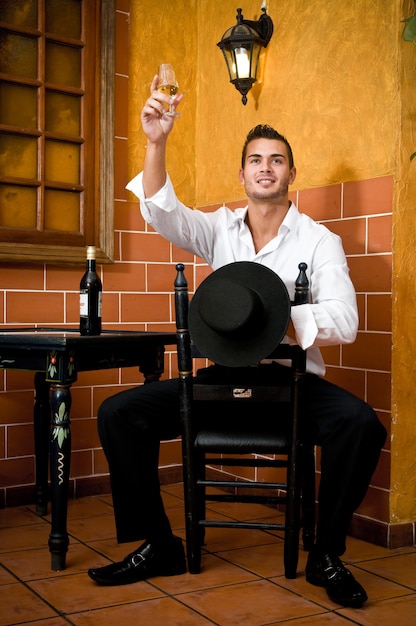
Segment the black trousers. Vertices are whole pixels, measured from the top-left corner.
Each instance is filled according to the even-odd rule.
[[[174,439],[180,435],[178,380],[173,379],[146,384],[117,394],[104,401],[98,412],[98,428],[100,438],[109,466],[117,534],[119,543],[146,539],[156,541],[171,538],[171,528],[161,499],[158,472],[158,465],[160,441]],[[319,507],[316,544],[319,549],[339,555],[344,554],[348,528],[353,514],[364,498],[386,438],[386,431],[372,408],[356,396],[318,376],[307,374],[304,379],[303,396],[304,413],[302,427],[302,437],[321,447],[321,475],[318,499]],[[198,378],[205,380],[209,368],[198,373]],[[214,413],[211,404],[206,417],[213,420]],[[276,373],[271,365],[265,365],[266,371]]]

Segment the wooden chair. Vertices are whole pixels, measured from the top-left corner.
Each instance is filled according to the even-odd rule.
[[[302,445],[299,438],[299,420],[302,401],[302,380],[306,364],[306,353],[299,346],[279,345],[270,356],[286,360],[285,375],[278,380],[264,381],[256,367],[227,367],[228,384],[214,379],[206,384],[195,384],[193,378],[193,360],[202,356],[209,358],[209,354],[201,355],[193,344],[188,325],[189,298],[183,263],[178,263],[175,283],[175,302],[177,337],[180,409],[182,425],[182,447],[187,559],[190,574],[198,574],[201,569],[201,551],[207,527],[254,528],[268,530],[284,530],[284,569],[286,578],[295,578],[298,564],[299,536],[302,526],[304,549],[309,550],[314,543],[315,529],[315,466],[314,447]],[[267,402],[267,411],[272,405],[273,411],[264,430],[230,427],[214,428],[208,423],[198,425],[198,402],[212,403],[212,410],[218,414],[218,406],[223,406],[224,424],[233,411],[240,411],[243,402],[249,411]],[[259,503],[281,507],[284,512],[284,523],[213,519],[208,518],[209,508],[205,504],[209,501]],[[236,467],[249,467],[261,472],[261,468],[276,468],[277,482],[241,480],[234,476]],[[308,284],[305,271],[306,265],[301,263],[293,305],[308,301]],[[252,419],[256,425],[258,415],[253,412]]]

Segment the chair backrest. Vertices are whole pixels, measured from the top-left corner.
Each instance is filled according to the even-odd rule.
[[[179,369],[187,371],[191,364],[191,354],[195,356],[198,351],[201,355],[215,362],[215,358],[211,358],[209,345],[206,345],[207,349],[202,352],[192,342],[189,326],[189,303],[188,284],[184,273],[185,267],[183,263],[176,264],[177,274],[174,284],[175,292],[175,308],[178,348],[178,357]],[[301,261],[298,266],[299,272],[295,282],[295,288],[294,299],[290,304],[294,306],[307,303],[309,300],[309,282],[306,274],[307,264]],[[279,342],[279,345],[270,353],[262,355],[262,359],[268,357],[277,351],[290,355],[292,350]],[[306,354],[303,350],[300,355],[299,368],[304,368],[303,358],[306,358]],[[244,336],[240,341],[244,345]]]
[[[230,395],[230,385],[195,385],[193,379],[193,358],[200,357],[210,359],[210,354],[200,353],[198,349],[192,342],[188,321],[189,304],[188,284],[184,273],[185,267],[183,263],[176,264],[177,274],[174,284],[175,288],[175,302],[179,381],[180,410],[185,440],[190,439],[192,426],[189,417],[192,412],[192,400],[214,399],[223,400],[231,399],[236,396]],[[300,411],[300,385],[306,369],[306,351],[299,346],[281,343],[269,354],[265,354],[264,357],[285,361],[291,372],[290,389],[292,408],[292,414],[297,416]],[[292,306],[306,303],[309,299],[309,283],[306,275],[307,263],[299,263],[299,273],[295,282],[295,294]],[[260,386],[256,392],[259,400],[276,399],[283,398],[281,389],[277,386]],[[250,368],[240,368],[239,372],[246,370],[250,376]],[[293,428],[297,431],[297,418]],[[236,389],[242,387],[237,385]]]

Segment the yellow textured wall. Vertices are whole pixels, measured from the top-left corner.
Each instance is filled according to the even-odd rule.
[[[221,51],[216,45],[225,30],[236,23],[236,6],[242,4],[244,18],[257,19],[260,15],[261,0],[247,0],[243,3],[219,0],[173,0],[162,5],[146,0],[131,0],[132,99],[130,117],[131,175],[141,166],[145,141],[140,129],[139,110],[147,96],[151,79],[161,61],[174,63],[185,98],[181,106],[182,117],[175,128],[170,146],[169,170],[188,205],[204,205],[238,199],[242,196],[237,174],[243,140],[248,130],[258,123],[270,123],[289,138],[294,151],[298,172],[296,188],[301,189],[348,180],[358,180],[390,174],[394,171],[398,136],[397,122],[399,110],[397,51],[400,18],[399,1],[385,0],[369,3],[358,0],[342,3],[320,0],[319,4],[302,0],[268,0],[268,12],[274,23],[274,34],[262,57],[259,81],[249,93],[247,106],[242,105],[240,95],[230,83]]]
[[[236,173],[245,132],[258,123],[269,123],[287,136],[292,145],[298,170],[297,188],[302,189],[345,180],[358,180],[391,173],[394,169],[395,115],[397,108],[397,71],[393,52],[396,48],[396,29],[391,26],[398,20],[394,1],[384,0],[369,3],[358,0],[340,3],[329,0],[310,2],[306,0],[268,0],[268,12],[274,23],[274,34],[264,54],[261,82],[249,93],[247,106],[242,106],[238,92],[228,81],[224,60],[216,44],[225,30],[235,23],[235,6],[242,6],[244,18],[253,19],[260,15],[260,0],[246,0],[242,3],[203,0],[198,2],[199,38],[199,65],[197,115],[198,122],[197,131],[198,198],[208,204],[241,195]]]
[[[392,364],[392,439],[390,517],[392,522],[416,520],[416,317],[416,282],[414,276],[416,254],[416,160],[409,162],[409,155],[416,150],[416,46],[400,41],[397,63],[400,80],[400,124],[397,124],[397,131],[400,135],[400,143],[396,156],[397,167],[395,171],[396,188],[393,228],[393,341]],[[403,16],[408,17],[415,13],[415,4],[408,0],[404,3]]]
[[[248,130],[258,123],[269,123],[287,136],[293,147],[298,174],[294,189],[306,189],[345,181],[362,180],[389,175],[394,176],[393,283],[392,450],[392,490],[389,519],[394,523],[416,520],[416,387],[415,383],[416,291],[414,276],[415,236],[416,161],[409,163],[409,154],[416,149],[416,48],[401,39],[402,19],[415,13],[412,0],[391,0],[335,2],[331,0],[267,0],[268,12],[274,23],[274,35],[262,58],[260,80],[248,95],[248,103],[244,108],[239,94],[229,82],[222,54],[216,44],[226,29],[235,24],[236,7],[241,5],[245,19],[258,19],[262,0],[246,0],[242,3],[226,0],[174,0],[158,4],[150,0],[131,0],[131,71],[129,127],[129,176],[133,175],[142,168],[145,140],[140,125],[140,111],[159,63],[165,61],[174,63],[185,99],[181,105],[182,117],[176,123],[169,146],[169,170],[181,199],[191,207],[240,200],[243,195],[237,177],[243,141]]]
[[[172,63],[176,71],[181,90],[186,93],[186,99],[181,108],[181,117],[172,133],[168,147],[169,172],[174,180],[178,193],[185,203],[194,207],[196,182],[195,141],[198,62],[197,45],[198,40],[197,7],[201,4],[199,0],[171,0],[167,2],[154,2],[150,0],[131,0],[130,15],[130,63],[129,144],[130,157],[129,166],[129,173],[131,177],[142,169],[146,140],[141,128],[140,111],[150,93],[149,88],[160,63]]]

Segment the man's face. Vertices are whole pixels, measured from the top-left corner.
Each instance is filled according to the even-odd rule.
[[[277,140],[259,138],[250,142],[247,147],[246,158],[244,168],[240,168],[239,175],[240,181],[244,186],[248,198],[259,200],[275,200],[287,196],[289,184],[292,184],[296,176],[296,168],[290,169],[287,148],[284,142]]]

